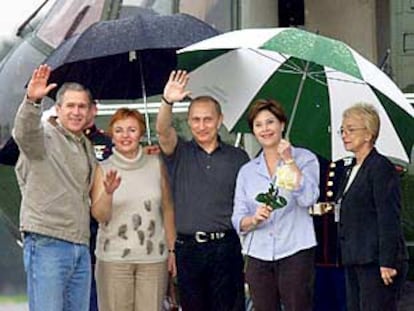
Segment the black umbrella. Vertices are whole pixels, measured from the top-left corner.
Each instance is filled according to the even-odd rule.
[[[63,42],[45,61],[53,70],[49,81],[59,84],[71,81],[80,83],[89,88],[96,99],[134,99],[143,98],[146,105],[146,97],[161,93],[171,71],[176,68],[176,50],[207,38],[217,35],[219,31],[195,17],[185,14],[161,15],[153,13],[140,13],[133,17],[123,19],[99,22],[92,25],[83,32]],[[148,116],[146,113],[147,129],[149,133]],[[50,97],[56,96],[55,91],[50,93]]]

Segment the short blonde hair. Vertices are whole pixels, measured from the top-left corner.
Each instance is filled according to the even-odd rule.
[[[379,135],[380,127],[380,120],[378,112],[374,106],[370,104],[363,102],[359,102],[350,107],[344,111],[342,117],[347,118],[352,116],[360,118],[364,123],[364,125],[368,131],[372,136],[372,142],[374,145]]]

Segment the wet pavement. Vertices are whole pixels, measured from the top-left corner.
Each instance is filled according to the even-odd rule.
[[[399,311],[413,311],[414,309],[414,281],[407,281],[403,289],[402,296],[399,305]]]
[[[414,281],[408,281],[410,282],[406,282],[402,295],[398,310],[401,311],[413,311],[414,309]],[[29,311],[29,309],[27,303],[21,303],[17,304],[0,304],[0,311]],[[334,311],[336,310],[331,310]]]
[[[29,309],[27,303],[18,303],[16,304],[6,303],[4,304],[0,304],[0,311],[29,311]]]

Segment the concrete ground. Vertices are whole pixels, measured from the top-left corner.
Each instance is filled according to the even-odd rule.
[[[407,282],[404,288],[401,300],[399,306],[399,311],[413,311],[414,309],[414,282],[410,281],[412,282]],[[0,311],[29,311],[29,309],[27,303],[21,303],[17,304],[0,304]],[[331,310],[334,311],[336,310]]]
[[[414,281],[407,281],[404,287],[401,299],[399,306],[399,311],[413,311],[414,309]]]
[[[29,309],[27,303],[22,303],[12,304],[9,303],[5,304],[0,304],[0,311],[29,311]]]

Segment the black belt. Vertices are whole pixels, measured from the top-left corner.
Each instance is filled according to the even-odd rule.
[[[235,230],[226,230],[228,231],[215,232],[211,232],[197,231],[193,234],[185,234],[177,233],[177,240],[179,240],[185,242],[190,242],[203,243],[220,240],[235,234]]]

